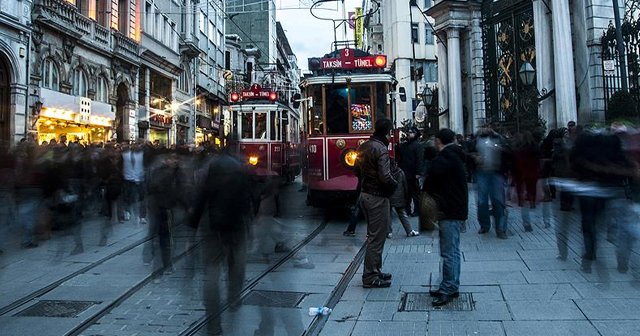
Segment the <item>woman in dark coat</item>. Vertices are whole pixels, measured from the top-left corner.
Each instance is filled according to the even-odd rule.
[[[541,152],[539,147],[533,137],[531,132],[527,131],[518,134],[515,143],[513,154],[514,163],[512,173],[518,197],[518,204],[521,208],[522,219],[525,231],[529,232],[533,231],[530,216],[530,209],[535,209],[537,194],[537,182],[540,177],[541,157]]]

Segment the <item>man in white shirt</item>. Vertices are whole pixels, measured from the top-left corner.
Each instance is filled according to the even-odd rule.
[[[125,212],[125,220],[128,218],[127,213],[132,214],[131,210],[136,209],[140,224],[146,224],[146,206],[144,196],[145,169],[144,164],[144,153],[141,142],[138,141],[122,151],[123,177],[125,184],[125,201],[130,210]]]

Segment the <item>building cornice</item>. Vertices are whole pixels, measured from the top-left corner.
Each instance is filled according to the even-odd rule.
[[[481,0],[442,0],[431,7],[424,12],[427,15],[435,19],[434,27],[436,31],[442,31],[451,28],[467,28],[474,17],[473,13],[481,9]]]

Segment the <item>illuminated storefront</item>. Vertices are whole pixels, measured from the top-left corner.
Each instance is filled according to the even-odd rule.
[[[79,142],[82,144],[88,144],[106,142],[112,137],[112,127],[113,119],[106,116],[94,115],[90,113],[81,113],[68,110],[49,107],[43,107],[39,115],[36,126],[38,143],[41,143],[53,140],[59,141],[61,136],[64,134],[69,142]]]
[[[172,116],[168,113],[162,112],[159,110],[153,109],[150,111],[149,122],[149,139],[153,144],[165,146],[170,146],[170,131],[172,126],[173,120]]]

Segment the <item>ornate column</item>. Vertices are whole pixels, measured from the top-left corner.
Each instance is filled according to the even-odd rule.
[[[547,13],[547,8],[542,0],[534,0],[533,5],[534,25],[536,56],[536,66],[537,86],[538,90],[546,89],[551,91],[554,87],[554,80],[553,75],[554,61],[552,55],[552,50],[551,19]],[[539,109],[539,114],[541,118],[547,122],[546,127],[548,131],[558,127],[556,120],[555,107],[553,99],[549,98],[540,102]],[[560,126],[566,126],[566,122],[565,124]]]
[[[460,133],[464,133],[463,115],[462,106],[462,89],[460,43],[460,28],[456,27],[451,27],[447,29],[447,49],[449,96],[449,113],[450,127],[456,134]]]
[[[449,103],[448,94],[449,90],[448,86],[447,59],[447,49],[443,42],[446,37],[446,33],[438,33],[437,46],[438,82],[439,85],[438,90],[438,108],[443,111],[449,107]],[[448,115],[444,115],[439,118],[439,128],[449,128],[449,122]]]
[[[575,80],[573,54],[571,35],[571,26],[568,0],[553,0],[552,5],[553,31],[553,45],[555,53],[555,61],[554,68],[556,92],[556,116],[557,126],[565,126],[570,120],[577,120]]]

